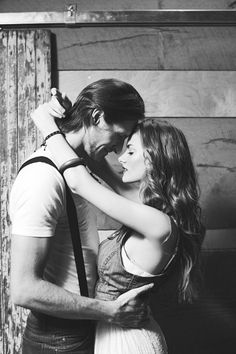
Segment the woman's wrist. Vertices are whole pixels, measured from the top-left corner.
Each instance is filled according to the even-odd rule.
[[[61,135],[65,138],[65,134],[60,130],[57,127],[57,129],[46,136],[43,141],[41,145],[42,147],[43,145],[46,149],[47,143],[48,140],[56,135],[60,134]]]
[[[53,133],[54,131],[58,131],[59,130],[57,125],[53,119],[52,120],[48,120],[46,121],[45,119],[45,121],[42,128],[40,126],[39,128],[42,134],[44,139],[49,135]]]

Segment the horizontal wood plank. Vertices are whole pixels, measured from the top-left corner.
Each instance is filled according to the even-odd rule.
[[[70,28],[53,29],[54,38],[53,40],[57,49],[57,70],[63,70],[166,70],[235,70],[236,66],[236,60],[235,56],[236,48],[236,27],[180,27],[148,28]]]
[[[64,0],[41,0],[40,2],[36,0],[1,0],[0,5],[0,12],[8,12],[15,11],[13,12],[30,11],[62,11],[65,5],[73,4],[76,3],[81,11],[86,10],[90,11],[101,10],[118,10],[122,9],[126,10],[139,9],[210,9],[230,9],[235,7],[234,1],[222,0],[169,0],[146,0],[144,5],[143,0],[101,0],[97,1],[91,0],[82,0],[78,1]]]
[[[82,89],[90,83],[103,78],[115,78],[129,82],[139,91],[144,100],[146,108],[146,116],[173,117],[236,117],[236,71],[225,72],[187,71],[95,71],[81,71],[59,71],[59,77],[58,86],[62,91],[66,92],[69,98],[74,102],[77,96]]]

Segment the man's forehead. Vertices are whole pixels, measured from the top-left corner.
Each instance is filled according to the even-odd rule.
[[[130,134],[133,130],[136,125],[136,122],[134,121],[127,121],[125,122],[113,124],[113,128],[114,132],[121,134],[119,135],[129,136]]]

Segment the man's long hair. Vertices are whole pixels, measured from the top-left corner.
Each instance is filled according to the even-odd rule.
[[[92,123],[92,114],[95,109],[100,113],[104,113],[104,118],[107,124],[120,123],[131,120],[136,122],[144,118],[144,104],[143,100],[135,88],[131,84],[112,78],[110,79],[102,79],[92,83],[83,89],[77,98],[71,109],[67,113],[66,118],[62,120],[57,119],[57,123],[60,129],[65,133],[72,131],[77,131],[84,127],[89,127]]]

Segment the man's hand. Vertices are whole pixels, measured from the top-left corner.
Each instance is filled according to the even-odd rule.
[[[133,289],[123,294],[116,299],[111,306],[113,306],[115,312],[109,322],[113,323],[122,327],[133,328],[137,328],[141,327],[144,322],[148,319],[149,311],[148,302],[147,300],[149,295],[148,292],[153,286],[155,284],[149,284],[139,288]]]

